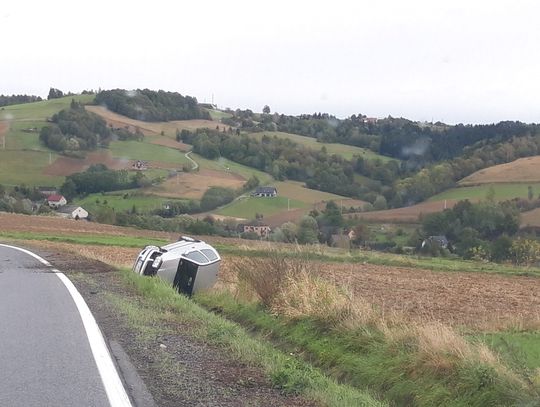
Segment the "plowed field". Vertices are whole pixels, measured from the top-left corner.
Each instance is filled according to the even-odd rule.
[[[415,320],[439,320],[450,325],[492,330],[508,327],[540,327],[540,278],[471,272],[436,272],[425,269],[364,264],[354,264],[310,262],[309,268],[321,270],[323,276],[351,290],[355,295],[360,296],[387,312],[395,311]],[[177,234],[139,230],[42,216],[29,216],[0,213],[0,227],[2,231],[14,231],[61,235],[95,235],[151,237],[176,240]],[[33,242],[47,249],[69,249],[81,255],[122,266],[131,266],[138,249],[83,245],[49,242]],[[213,237],[203,237],[211,243],[224,243],[238,247],[250,245],[262,249],[270,247],[268,243]],[[224,282],[232,281],[231,265],[238,259],[234,256],[225,254],[220,277]]]

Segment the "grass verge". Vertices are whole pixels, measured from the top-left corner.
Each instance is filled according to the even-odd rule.
[[[144,341],[152,340],[156,335],[156,321],[173,319],[178,322],[192,335],[199,339],[223,349],[235,358],[245,363],[262,369],[275,386],[288,393],[297,394],[329,406],[385,406],[386,403],[376,400],[366,392],[346,385],[339,384],[297,357],[280,352],[263,339],[255,339],[240,326],[204,309],[189,299],[180,295],[167,284],[158,279],[141,277],[127,270],[122,270],[121,274],[125,282],[135,289],[145,299],[144,304],[129,303],[122,299],[116,300],[116,305],[121,312],[128,317],[128,322],[140,332],[140,339]],[[144,310],[137,308],[144,306]]]
[[[414,322],[396,314],[386,315],[361,298],[354,298],[346,290],[321,279],[311,263],[294,260],[290,261],[276,256],[264,261],[247,258],[235,265],[228,292],[199,294],[195,299],[207,308],[215,310],[247,327],[260,338],[270,338],[281,350],[299,355],[341,383],[345,383],[361,390],[368,388],[380,391],[392,405],[417,406],[491,406],[532,405],[540,398],[540,373],[515,369],[504,363],[481,341],[470,342],[452,328],[437,321]]]

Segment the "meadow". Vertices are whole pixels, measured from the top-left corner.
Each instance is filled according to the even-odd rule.
[[[96,210],[103,206],[113,207],[116,212],[123,211],[131,211],[134,207],[138,213],[150,212],[157,209],[162,209],[167,202],[174,201],[174,199],[166,198],[153,195],[145,195],[133,190],[129,191],[118,191],[109,193],[97,194],[91,194],[81,199],[76,199],[73,204],[82,206],[91,213],[95,213]]]
[[[230,204],[225,206],[216,212],[219,215],[228,216],[238,218],[254,219],[256,214],[261,214],[265,216],[270,216],[282,212],[287,211],[288,208],[293,209],[306,208],[310,207],[303,202],[296,200],[287,198],[280,196],[272,198],[267,198],[249,197],[241,197],[234,201]]]

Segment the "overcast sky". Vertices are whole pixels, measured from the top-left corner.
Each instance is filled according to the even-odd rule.
[[[50,86],[76,92],[84,89],[137,88],[166,89],[197,97],[199,101],[215,101],[220,107],[249,108],[259,112],[265,104],[281,113],[329,112],[343,118],[357,112],[380,118],[389,115],[421,120],[472,123],[494,122],[506,119],[540,123],[540,2],[524,0],[372,1],[263,1],[147,1],[2,0],[0,4],[0,94],[29,93],[46,96]]]

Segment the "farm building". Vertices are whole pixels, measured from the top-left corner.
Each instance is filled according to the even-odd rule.
[[[276,197],[277,195],[277,188],[273,187],[257,187],[255,191],[255,192],[252,193],[252,196],[259,197]]]
[[[49,196],[58,194],[58,191],[56,187],[40,186],[39,188],[38,186],[38,191],[45,197],[49,197]]]
[[[240,227],[243,233],[247,233],[251,232],[256,233],[259,237],[264,238],[268,237],[269,233],[270,235],[271,230],[270,226],[269,226],[258,221],[254,221],[244,225],[240,225]]]
[[[80,219],[87,219],[89,214],[86,210],[79,206],[71,205],[67,205],[69,206],[64,206],[57,210],[58,215],[64,218],[79,220]]]
[[[448,239],[444,236],[431,236],[429,237],[423,241],[421,247],[423,248],[427,246],[430,247],[436,246],[443,249],[447,249],[449,244]]]
[[[51,208],[55,208],[57,209],[67,204],[67,202],[66,198],[61,195],[55,194],[54,194],[47,197],[47,203]]]

